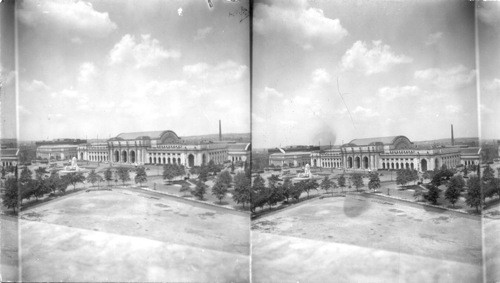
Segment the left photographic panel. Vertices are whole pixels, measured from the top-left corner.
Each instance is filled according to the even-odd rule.
[[[249,234],[250,219],[246,204],[241,202],[234,184],[243,173],[250,158],[250,55],[248,1],[80,1],[25,1],[16,2],[18,73],[18,102],[20,159],[19,272],[21,281],[140,282],[249,282],[250,247]]]
[[[1,143],[0,156],[0,187],[1,203],[0,236],[0,282],[15,281],[19,281],[19,224],[17,216],[18,210],[18,189],[16,176],[18,163],[18,123],[16,108],[16,87],[18,84],[16,69],[16,62],[15,51],[16,47],[15,34],[15,5],[14,1],[3,1],[0,5],[0,113],[1,117],[0,124],[0,139]]]

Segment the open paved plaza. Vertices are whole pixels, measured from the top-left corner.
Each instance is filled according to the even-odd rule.
[[[252,222],[252,260],[253,279],[257,282],[286,281],[325,282],[335,277],[337,281],[404,282],[480,282],[482,278],[481,218],[432,208],[379,197],[365,197],[358,195],[348,195],[344,197],[315,199],[271,213]]]
[[[20,214],[21,252],[20,261],[22,280],[27,282],[42,281],[111,281],[115,282],[164,281],[245,282],[249,280],[249,227],[250,223],[248,214],[160,195],[137,190],[115,189],[111,191],[84,191],[48,202],[24,211]]]
[[[484,245],[485,253],[485,272],[486,282],[500,282],[500,269],[498,268],[500,265],[500,241],[498,235],[500,235],[500,204],[498,203],[483,212],[484,213],[483,224]]]

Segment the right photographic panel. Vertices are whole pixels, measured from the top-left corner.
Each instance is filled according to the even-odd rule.
[[[484,260],[485,282],[500,282],[500,200],[500,161],[499,157],[500,147],[500,123],[498,123],[498,116],[500,108],[500,2],[479,2],[476,11],[478,47],[479,92],[480,106],[480,123],[484,168],[482,173],[484,205],[483,214]]]
[[[253,6],[252,129],[252,282],[482,282],[486,273],[489,281],[498,280],[497,261],[499,218],[498,124],[494,122],[499,104],[497,96],[500,88],[498,10],[469,1],[255,1]],[[478,58],[488,66],[480,75]]]

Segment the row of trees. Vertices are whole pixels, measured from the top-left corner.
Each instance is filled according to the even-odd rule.
[[[268,179],[268,186],[265,185],[265,181],[259,174],[254,178],[251,190],[251,209],[253,213],[257,207],[262,209],[267,204],[269,208],[281,202],[293,200],[298,201],[303,193],[306,193],[308,199],[310,196],[310,191],[317,190],[321,189],[328,193],[330,189],[333,197],[333,190],[340,187],[342,193],[348,179],[343,174],[338,178],[336,182],[326,176],[324,178],[320,183],[313,179],[302,180],[294,184],[292,182],[290,178],[282,180],[276,175],[271,175]],[[364,186],[363,175],[359,173],[355,173],[350,176],[350,181],[357,191]],[[368,187],[373,190],[380,188],[380,180],[378,174],[372,171],[369,176],[369,180]]]
[[[124,167],[117,167],[113,179],[113,171],[109,168],[104,171],[102,176],[93,169],[86,177],[80,172],[73,172],[60,176],[55,170],[48,173],[45,167],[40,167],[34,170],[34,177],[32,171],[28,167],[24,167],[21,172],[18,179],[14,176],[8,177],[5,183],[5,192],[3,196],[3,202],[6,207],[11,208],[15,211],[19,205],[22,205],[23,200],[29,200],[33,198],[38,199],[48,194],[66,193],[68,186],[72,186],[75,190],[78,183],[82,183],[86,181],[94,186],[97,182],[98,187],[101,181],[106,181],[108,185],[112,181],[118,182],[119,179],[124,184],[130,180],[129,169]],[[136,169],[135,183],[143,183],[147,181],[146,173],[144,167],[140,167]]]

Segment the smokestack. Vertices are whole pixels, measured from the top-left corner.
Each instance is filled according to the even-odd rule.
[[[222,137],[221,124],[221,120],[219,120],[219,141],[222,141]]]
[[[454,146],[454,135],[453,128],[453,124],[451,124],[451,145]]]

